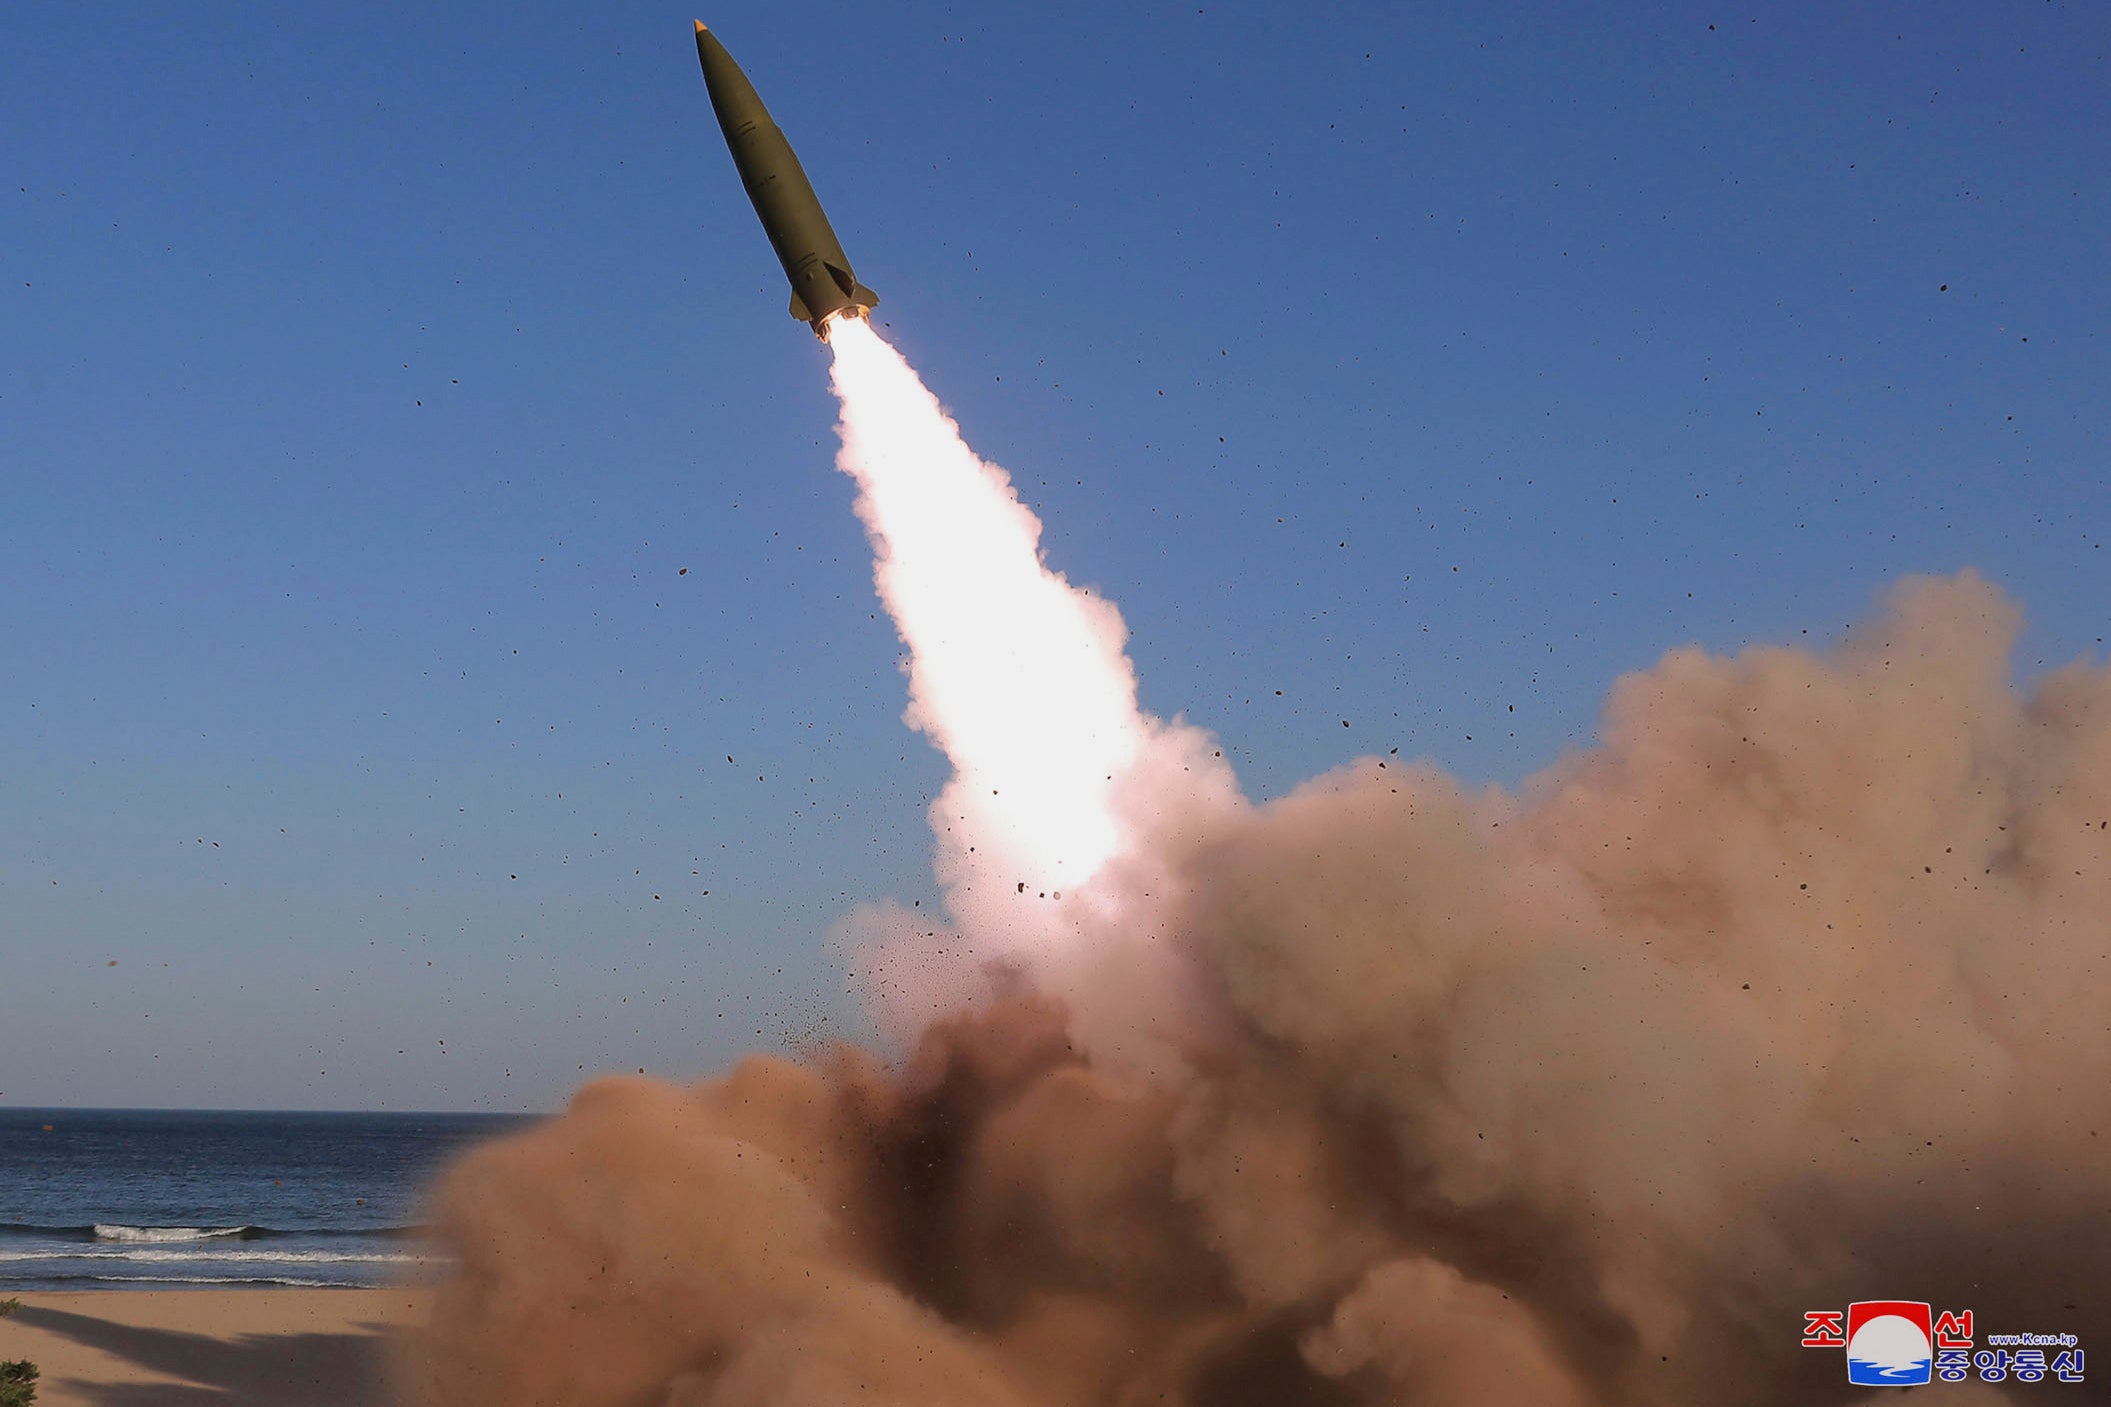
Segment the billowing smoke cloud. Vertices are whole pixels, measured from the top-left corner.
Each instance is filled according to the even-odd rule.
[[[588,1085],[564,1117],[465,1158],[438,1192],[438,1225],[461,1261],[405,1371],[428,1404],[726,1407],[802,1404],[1582,1407],[1852,1401],[1841,1353],[1801,1349],[1802,1311],[1893,1297],[1976,1311],[1979,1330],[2077,1331],[2109,1322],[2111,1163],[2111,670],[2074,665],[2019,693],[2008,676],[2017,611],[1970,574],[1902,583],[1877,619],[1834,651],[1677,652],[1613,688],[1598,747],[1566,758],[1516,792],[1466,790],[1434,768],[1366,758],[1261,808],[1237,801],[1196,732],[1138,718],[1116,622],[1080,648],[1112,655],[1110,725],[1129,766],[1083,778],[1025,772],[1019,785],[1098,796],[1108,853],[1031,911],[969,897],[1037,845],[978,796],[1013,743],[976,762],[917,676],[912,717],[955,756],[960,794],[934,808],[960,933],[883,933],[876,991],[979,993],[931,1022],[899,1064],[846,1048],[795,1061],[759,1056],[692,1090],[627,1077]],[[867,484],[866,518],[898,580],[908,539]],[[1975,1387],[1942,1390],[1969,1407],[2002,1400]],[[959,845],[997,835],[992,866]]]

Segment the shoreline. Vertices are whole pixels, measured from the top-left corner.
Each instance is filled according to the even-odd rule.
[[[121,1286],[64,1292],[7,1291],[0,1299],[18,1298],[21,1309],[0,1320],[0,1361],[27,1359],[38,1365],[36,1407],[335,1407],[392,1407],[386,1360],[394,1343],[423,1324],[432,1291],[418,1286],[362,1289],[282,1286],[230,1288],[164,1286],[134,1289]]]

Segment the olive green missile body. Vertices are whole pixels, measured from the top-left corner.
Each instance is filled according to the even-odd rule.
[[[790,313],[826,340],[828,322],[835,316],[864,316],[876,303],[879,296],[859,283],[796,155],[737,63],[700,20],[696,22],[696,44],[708,94],[745,188],[792,287]]]

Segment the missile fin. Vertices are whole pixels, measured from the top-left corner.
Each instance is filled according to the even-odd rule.
[[[790,296],[789,311],[791,317],[803,322],[812,322],[812,316],[798,292],[794,291]]]
[[[880,296],[859,282],[855,287],[852,295],[855,301],[868,308],[876,306]]]

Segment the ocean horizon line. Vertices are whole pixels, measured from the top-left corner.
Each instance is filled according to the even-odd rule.
[[[284,1108],[229,1106],[155,1105],[96,1105],[0,1104],[0,1116],[56,1114],[156,1114],[274,1116],[334,1115],[373,1117],[413,1117],[530,1119],[554,1117],[561,1110],[496,1110],[361,1108]]]

